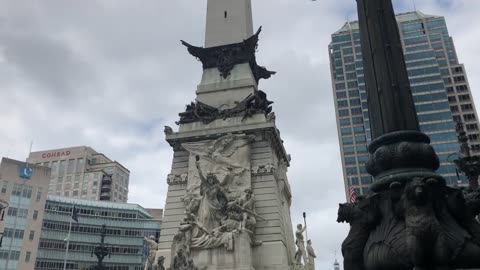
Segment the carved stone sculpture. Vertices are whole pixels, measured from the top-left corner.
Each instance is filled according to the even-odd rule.
[[[159,256],[157,260],[156,270],[165,270],[164,263],[165,257],[163,256]]]
[[[153,268],[153,266],[155,262],[155,258],[158,246],[158,244],[155,240],[155,238],[153,235],[148,238],[147,237],[143,237],[147,244],[149,252],[144,265],[144,270],[154,269]]]
[[[303,233],[306,229],[306,225],[304,228],[302,224],[298,224],[297,226],[297,230],[295,234],[296,236],[296,244],[298,249],[301,253],[303,264],[306,265],[308,264],[307,255],[305,248],[305,243]]]
[[[185,255],[183,254],[183,250],[181,249],[179,249],[173,259],[172,264],[172,270],[186,270],[188,265],[187,259]]]
[[[294,270],[298,270],[303,269],[302,261],[302,257],[303,255],[301,250],[297,247],[296,254],[295,252],[294,259]]]
[[[164,131],[165,135],[169,135],[173,134],[173,129],[169,126],[164,126]]]
[[[310,270],[315,270],[315,261],[316,255],[314,250],[312,246],[311,240],[308,240],[306,249],[308,256],[308,262],[307,269]]]

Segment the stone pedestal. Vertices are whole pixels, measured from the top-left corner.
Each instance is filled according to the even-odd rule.
[[[251,242],[249,235],[245,231],[234,237],[234,251],[229,251],[225,248],[221,248],[202,250],[192,250],[191,256],[197,266],[201,269],[206,266],[208,270],[256,270],[253,266],[253,260]]]

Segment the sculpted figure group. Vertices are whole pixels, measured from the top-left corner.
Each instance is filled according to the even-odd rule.
[[[316,257],[316,255],[312,246],[311,240],[307,240],[307,244],[306,248],[303,234],[306,230],[306,226],[301,225],[303,224],[298,224],[296,234],[295,232],[296,238],[296,242],[297,250],[295,254],[294,261],[294,269],[299,270],[303,269],[308,270],[315,270],[315,265],[314,261]],[[302,263],[303,260],[303,265]]]
[[[215,174],[211,172],[205,173],[200,164],[200,155],[195,156],[195,166],[200,180],[198,187],[189,189],[183,199],[185,210],[185,217],[180,224],[178,231],[173,240],[172,249],[176,254],[173,258],[172,269],[195,269],[191,260],[192,249],[201,249],[224,248],[229,251],[234,250],[234,237],[245,231],[250,237],[253,245],[258,245],[262,243],[255,240],[254,231],[259,216],[255,213],[255,198],[251,189],[247,188],[240,192],[233,193],[228,189],[236,175],[243,173],[244,169],[240,166],[220,153],[218,149],[227,147],[232,141],[225,139],[212,145],[211,149],[207,149],[210,154],[211,158],[215,160],[215,166],[223,166],[227,172],[221,183]]]

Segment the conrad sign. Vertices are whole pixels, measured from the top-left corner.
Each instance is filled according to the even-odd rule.
[[[60,157],[69,156],[71,152],[67,150],[68,151],[57,151],[44,153],[42,154],[42,158],[47,158]]]

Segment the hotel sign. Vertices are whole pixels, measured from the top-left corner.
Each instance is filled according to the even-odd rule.
[[[68,156],[70,155],[70,151],[55,151],[53,152],[43,153],[42,156],[42,158],[46,158],[61,157]]]

